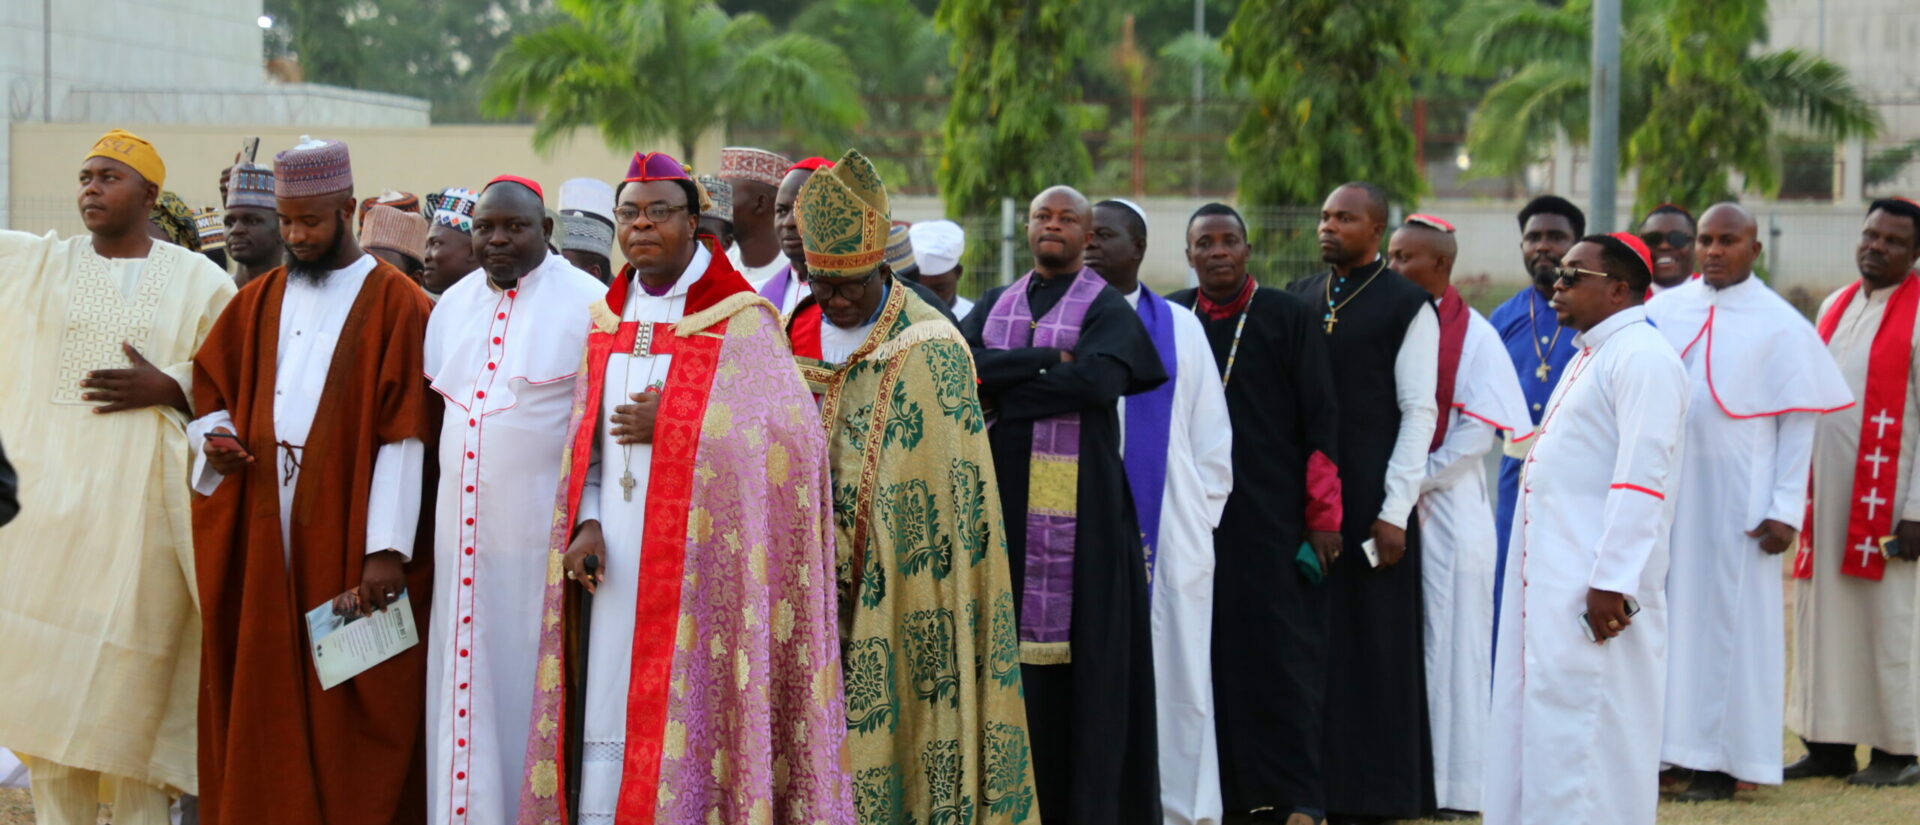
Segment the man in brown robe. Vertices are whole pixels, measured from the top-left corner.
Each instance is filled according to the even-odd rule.
[[[198,418],[188,430],[199,457],[193,471],[195,552],[204,623],[199,763],[202,818],[207,825],[270,823],[277,825],[400,825],[425,822],[423,717],[426,647],[418,644],[330,689],[321,689],[309,650],[304,615],[321,605],[362,613],[409,605],[417,627],[425,627],[431,577],[430,514],[421,513],[426,448],[440,414],[423,378],[422,343],[431,303],[403,273],[363,252],[348,229],[354,207],[347,147],[334,141],[309,141],[275,158],[276,200],[289,262],[247,284],[216,323],[196,359],[193,384]]]

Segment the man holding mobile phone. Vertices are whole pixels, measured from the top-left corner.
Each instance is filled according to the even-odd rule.
[[[1672,510],[1667,499],[1680,463],[1688,389],[1685,369],[1671,346],[1647,321],[1641,305],[1652,274],[1651,256],[1640,239],[1623,234],[1587,237],[1572,247],[1555,273],[1553,308],[1562,324],[1576,330],[1578,353],[1555,389],[1522,466],[1502,610],[1493,691],[1494,716],[1488,733],[1483,814],[1488,822],[1517,825],[1651,825],[1656,817],[1665,674],[1667,542]],[[1585,613],[1586,633],[1574,622]]]

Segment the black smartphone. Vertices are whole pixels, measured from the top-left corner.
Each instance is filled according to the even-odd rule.
[[[207,434],[206,439],[220,439],[228,443],[230,447],[238,450],[244,454],[251,456],[251,454],[237,435],[231,433],[221,432],[212,432]]]
[[[1583,632],[1590,642],[1598,643],[1600,641],[1595,636],[1588,617],[1588,613],[1584,611],[1577,617]],[[1627,617],[1631,618],[1637,615],[1641,609],[1639,603],[1631,596],[1625,596],[1625,608]]]

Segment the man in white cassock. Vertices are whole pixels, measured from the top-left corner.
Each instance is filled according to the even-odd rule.
[[[1687,396],[1686,370],[1640,306],[1652,276],[1651,256],[1639,239],[1623,234],[1587,237],[1570,249],[1557,273],[1553,307],[1561,323],[1578,331],[1578,352],[1552,395],[1523,467],[1504,587],[1508,609],[1501,610],[1492,706],[1499,709],[1488,726],[1483,821],[1505,825],[1649,825],[1655,821],[1666,664],[1669,496],[1680,465]]]
[[[1781,783],[1785,653],[1781,554],[1791,547],[1805,513],[1808,469],[1817,418],[1852,405],[1852,394],[1805,317],[1751,273],[1761,249],[1755,219],[1738,204],[1722,203],[1701,215],[1696,242],[1702,277],[1668,289],[1648,303],[1647,316],[1680,354],[1690,378],[1685,457],[1674,489],[1673,560],[1668,585],[1671,624],[1663,762],[1694,772],[1690,786],[1676,797],[1687,802],[1732,799],[1737,780],[1766,785]]]
[[[482,266],[480,277],[465,277],[445,292],[428,323],[423,356],[426,376],[446,402],[440,437],[434,542],[435,566],[427,700],[429,821],[487,825],[510,825],[516,821],[532,706],[551,520],[572,410],[572,389],[591,322],[588,307],[606,291],[599,281],[544,245],[551,226],[538,191],[523,182],[501,179],[484,189],[473,216],[473,236]]]
[[[1140,316],[1171,379],[1153,390],[1119,400],[1123,460],[1145,544],[1149,578],[1156,714],[1164,821],[1170,825],[1219,824],[1222,816],[1210,656],[1215,564],[1212,535],[1233,487],[1232,436],[1225,395],[1206,333],[1191,311],[1156,294],[1138,281],[1148,233],[1144,213],[1129,201],[1106,201],[1096,204],[1084,262],[1124,296]]]
[[[1920,206],[1901,198],[1872,203],[1855,253],[1860,279],[1831,295],[1820,310],[1818,330],[1859,404],[1852,410],[1818,419],[1812,457],[1811,524],[1803,525],[1800,552],[1795,564],[1795,655],[1787,711],[1788,727],[1805,739],[1809,756],[1785,769],[1785,778],[1848,777],[1848,783],[1873,787],[1920,785],[1920,666],[1920,481],[1916,450],[1920,444],[1920,360],[1916,360],[1916,314],[1920,314],[1920,278],[1911,271],[1920,250]],[[1860,744],[1872,747],[1869,765],[1860,770],[1854,753]],[[1898,539],[1892,555],[1883,555],[1876,546],[1888,536]]]
[[[1417,509],[1423,538],[1424,654],[1437,807],[1453,815],[1479,810],[1485,733],[1488,721],[1497,537],[1483,458],[1496,442],[1499,431],[1531,430],[1525,397],[1499,334],[1450,284],[1451,268],[1458,255],[1453,225],[1429,215],[1413,215],[1395,232],[1389,244],[1390,267],[1432,294],[1440,325],[1436,402],[1439,413]]]

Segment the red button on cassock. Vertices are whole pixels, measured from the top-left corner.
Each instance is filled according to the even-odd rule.
[[[508,316],[503,312],[497,314],[497,319],[503,320]]]
[[[464,808],[462,807],[455,810],[456,815],[464,815]]]
[[[487,366],[489,370],[494,370],[498,368],[495,362],[489,362]]]
[[[456,780],[464,780],[465,776],[465,772],[456,772]]]
[[[470,586],[472,583],[472,579],[469,577],[462,580],[463,585]]]
[[[470,547],[465,548],[465,553],[470,556],[474,554],[474,548]]]
[[[468,689],[468,683],[462,683],[459,685],[459,689],[464,690]],[[464,741],[460,744],[464,745]]]
[[[471,620],[471,616],[466,616],[468,617],[463,617],[462,622],[464,624],[470,624]]]
[[[492,340],[493,344],[497,345],[502,343],[502,338],[498,337],[494,337]]]
[[[457,742],[457,746],[463,748],[467,745],[466,740],[460,738]]]
[[[461,709],[458,713],[459,716],[463,718],[467,715],[467,711],[465,709]]]
[[[486,395],[484,391],[475,391],[476,398],[480,398],[485,399]]]
[[[458,653],[462,657],[468,657],[470,651],[463,649]]]
[[[517,296],[517,290],[508,290],[507,295],[509,298],[513,298]]]
[[[470,517],[465,520],[465,522],[468,526],[474,524],[474,519]]]
[[[475,487],[470,485],[465,487],[465,492],[471,493],[475,491]]]
[[[468,459],[474,459],[476,454],[470,451],[465,454]]]
[[[469,422],[470,427],[474,427],[477,426],[477,419],[470,419]]]

